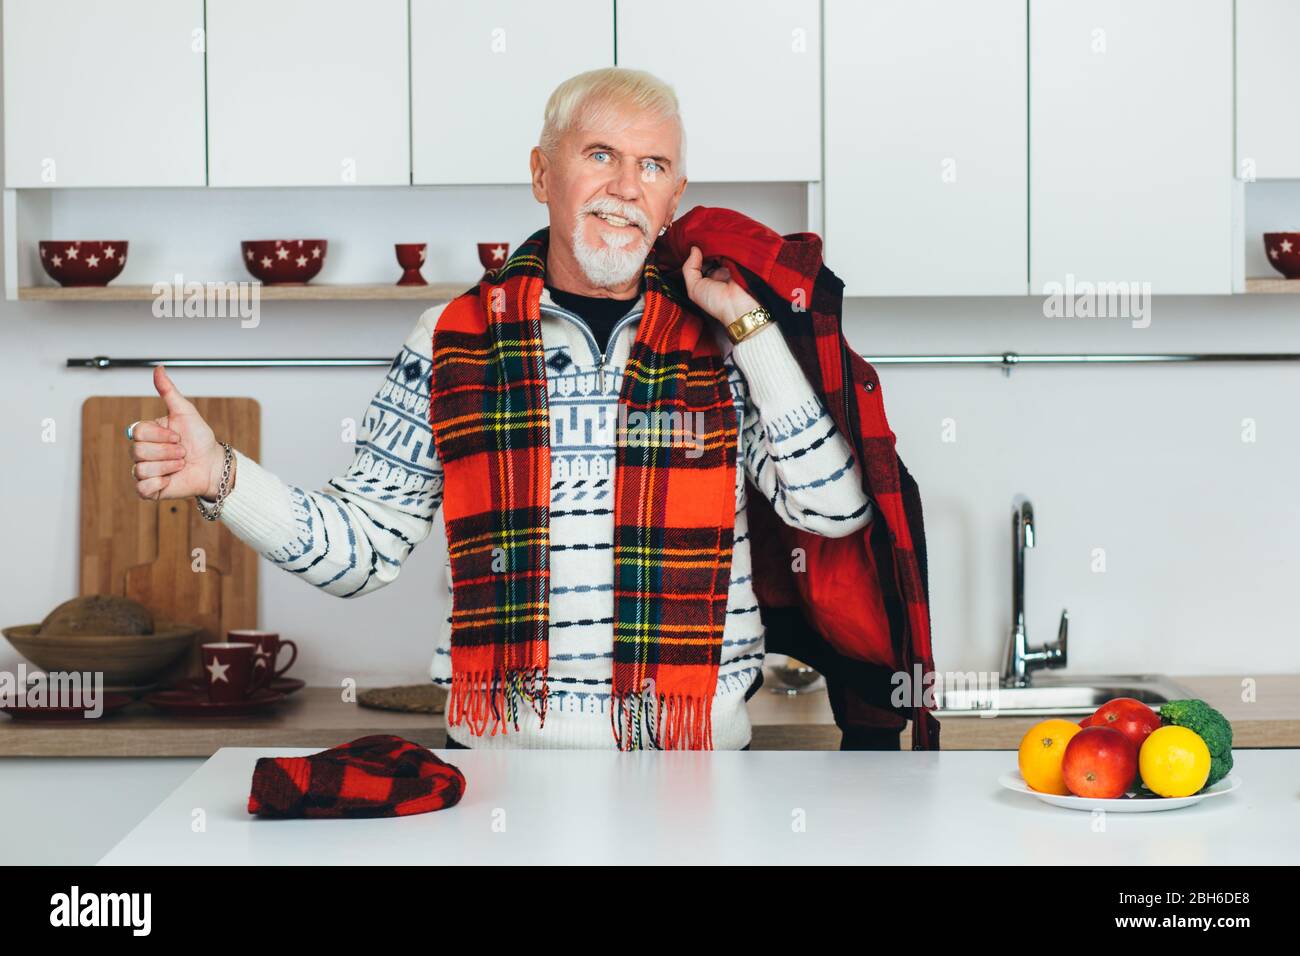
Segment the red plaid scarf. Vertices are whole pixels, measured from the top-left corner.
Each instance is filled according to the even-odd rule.
[[[617,441],[615,482],[613,698],[610,715],[614,737],[621,748],[711,749],[711,709],[721,655],[733,546],[737,426],[727,374],[708,318],[681,307],[682,292],[668,289],[651,259],[643,268],[644,309],[625,370],[619,401],[629,416],[644,412],[646,422],[669,423],[669,431],[642,433],[649,441]],[[544,723],[547,702],[550,466],[549,419],[539,304],[543,287],[549,230],[541,229],[520,246],[503,268],[447,305],[434,330],[430,420],[444,473],[444,509],[453,587],[451,649],[453,681],[446,711],[450,726],[466,721],[477,736],[518,724],[518,705],[526,700]],[[703,423],[692,438],[681,433],[682,423]]]

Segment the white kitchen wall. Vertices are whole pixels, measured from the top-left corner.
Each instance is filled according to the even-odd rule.
[[[1078,670],[1245,674],[1300,671],[1300,416],[1300,365],[1017,368],[1009,378],[994,368],[881,368],[887,408],[904,459],[921,485],[928,525],[935,645],[941,669],[994,668],[1009,614],[1011,496],[1024,490],[1036,505],[1040,546],[1027,557],[1029,629],[1035,642],[1053,637],[1061,606],[1071,609],[1071,665]],[[419,312],[415,304],[265,303],[259,328],[242,330],[234,320],[155,320],[144,304],[0,303],[0,449],[0,507],[6,545],[0,552],[0,618],[5,624],[33,622],[75,592],[80,403],[91,394],[146,394],[148,371],[93,372],[64,369],[68,355],[383,355],[394,354]],[[847,310],[847,337],[863,353],[1003,352],[1300,351],[1300,315],[1290,295],[1157,299],[1148,329],[1135,329],[1124,319],[1045,319],[1038,299],[854,299]],[[266,562],[262,566],[260,623],[302,643],[298,674],[314,684],[355,676],[365,684],[422,680],[444,601],[441,571],[445,548],[440,526],[390,587],[352,603],[318,592]],[[250,395],[263,404],[263,463],[286,480],[315,488],[346,467],[352,451],[339,440],[341,419],[360,417],[384,370],[176,370],[173,377],[188,394]],[[764,187],[716,187],[686,201],[764,207],[774,224],[797,218],[797,203]],[[58,441],[40,441],[45,418],[58,422]],[[1241,440],[1245,419],[1256,422],[1256,441]],[[478,231],[468,216],[459,227],[470,243]],[[1096,548],[1105,549],[1105,573],[1093,571]],[[0,668],[18,661],[8,647],[0,649]],[[944,442],[945,419],[954,420],[956,441]]]

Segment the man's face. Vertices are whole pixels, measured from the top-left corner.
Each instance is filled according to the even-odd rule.
[[[642,266],[661,227],[671,222],[686,183],[678,177],[680,134],[678,123],[624,107],[607,110],[604,121],[571,129],[562,136],[554,156],[545,156],[535,147],[531,160],[534,196],[549,207],[552,254],[559,254],[564,264],[572,261],[588,284],[597,289],[622,291],[639,282]]]

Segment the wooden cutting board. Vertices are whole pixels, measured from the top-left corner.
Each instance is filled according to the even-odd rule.
[[[82,410],[82,454],[79,562],[79,594],[110,594],[131,597],[147,606],[156,616],[200,627],[190,653],[168,677],[197,676],[201,673],[199,644],[223,640],[228,629],[257,627],[258,555],[235,537],[220,521],[210,522],[200,517],[193,499],[145,501],[138,498],[130,471],[132,462],[125,428],[134,421],[160,417],[167,412],[161,399],[156,396],[95,396],[85,399]],[[260,457],[260,406],[254,398],[189,398],[219,438],[255,460]]]

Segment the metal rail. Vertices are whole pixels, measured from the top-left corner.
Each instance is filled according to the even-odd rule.
[[[865,360],[875,365],[996,366],[1007,372],[1019,365],[1119,364],[1190,363],[1203,362],[1227,363],[1292,362],[1300,361],[1300,353],[1106,353],[1102,354],[1068,353],[1022,354],[1008,351],[1003,353],[904,355],[862,355]],[[103,355],[85,358],[67,358],[67,368],[111,369],[151,367],[161,364],[177,368],[318,368],[389,366],[395,360],[391,357],[240,358],[116,358]]]

